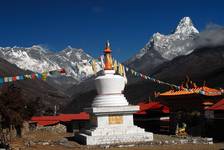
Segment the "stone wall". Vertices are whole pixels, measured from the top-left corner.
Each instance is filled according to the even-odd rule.
[[[50,126],[43,126],[45,127],[41,126],[37,126],[36,130],[43,130],[52,132],[61,133],[66,133],[66,126],[62,124],[58,123],[58,124]]]

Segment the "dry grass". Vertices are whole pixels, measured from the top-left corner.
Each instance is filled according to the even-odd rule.
[[[29,147],[25,146],[25,142],[29,140],[34,141],[56,141],[61,139],[65,137],[72,137],[73,135],[74,134],[70,134],[66,133],[67,134],[49,132],[45,131],[37,131],[35,132],[31,132],[27,134],[22,138],[14,138],[11,143],[12,148],[14,149],[27,150],[67,150],[94,149],[92,150],[101,149],[105,149],[105,147],[93,146],[88,146],[80,145],[77,143],[73,141],[69,141],[68,144],[69,146],[58,145],[52,144],[54,145],[47,145],[37,144],[30,146]],[[145,145],[147,144],[135,146],[131,145],[126,145],[126,147],[110,147],[109,150],[149,150],[147,149],[154,150],[219,150],[224,149],[224,143],[220,143],[216,144],[210,144],[212,145],[204,144],[181,144],[161,145]],[[172,141],[175,137],[166,136],[160,135],[155,135],[155,140],[169,140],[170,137],[171,139]]]

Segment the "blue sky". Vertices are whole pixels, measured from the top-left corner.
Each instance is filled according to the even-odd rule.
[[[57,51],[63,49],[69,45],[76,48],[81,48],[95,57],[101,55],[106,40],[110,40],[112,47],[114,57],[122,61],[127,59],[136,53],[146,44],[153,33],[158,32],[165,34],[169,34],[174,29],[181,18],[185,16],[191,17],[195,26],[201,31],[205,28],[206,24],[213,23],[224,26],[224,17],[224,1],[220,0],[214,0],[210,1],[202,0],[189,0],[185,1],[177,0],[4,0],[0,0],[0,47],[13,46],[29,47],[35,44],[39,44],[43,45],[51,50]]]

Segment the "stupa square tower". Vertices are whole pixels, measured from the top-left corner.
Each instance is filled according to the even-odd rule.
[[[133,114],[139,110],[139,106],[130,105],[125,97],[122,93],[125,87],[125,78],[119,75],[115,75],[115,72],[112,67],[112,62],[111,51],[110,46],[108,41],[107,43],[104,52],[105,57],[103,74],[99,76],[95,79],[95,84],[97,91],[98,95],[94,99],[91,108],[84,109],[90,114],[90,121],[89,128],[82,131],[77,135],[75,136],[77,140],[87,145],[115,144],[124,143],[142,142],[153,141],[153,134],[145,131],[145,130],[134,125],[133,120]]]

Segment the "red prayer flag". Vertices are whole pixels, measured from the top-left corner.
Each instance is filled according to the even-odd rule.
[[[16,81],[17,79],[17,77],[15,76],[11,78],[13,79],[11,80]]]
[[[34,79],[36,78],[36,74],[32,74],[31,76],[33,80]]]

